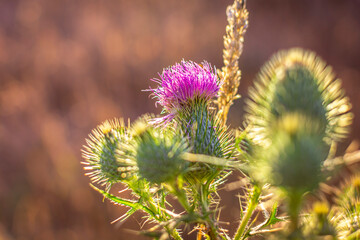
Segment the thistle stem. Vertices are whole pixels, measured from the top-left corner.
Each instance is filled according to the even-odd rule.
[[[209,219],[208,223],[210,228],[209,231],[209,236],[211,240],[217,240],[218,238],[218,236],[217,229],[212,220]]]
[[[296,233],[299,229],[299,218],[298,218],[301,207],[302,199],[302,193],[296,192],[288,194],[290,195],[288,201],[288,210],[290,218],[290,232],[291,234]]]
[[[245,216],[242,219],[239,226],[234,238],[234,240],[237,240],[242,239],[243,235],[244,237],[246,226],[247,226],[250,219],[259,202],[259,198],[261,193],[261,189],[257,186],[254,186],[249,200],[248,199],[248,204]]]
[[[182,188],[183,188],[182,182],[177,180],[174,181],[164,185],[170,193],[174,194],[177,198],[178,202],[179,202],[186,212],[191,212],[191,208],[187,198],[186,194]]]
[[[207,226],[209,229],[208,235],[211,240],[216,240],[218,239],[218,235],[217,228],[212,217],[212,214],[209,215],[209,210],[210,212],[209,205],[209,191],[210,185],[211,183],[218,174],[218,171],[215,171],[209,178],[206,183],[206,184],[198,186],[200,187],[200,192],[199,190],[200,196],[201,206],[202,210],[202,214],[206,216],[206,219],[205,219]]]
[[[176,185],[173,189],[174,193],[177,197],[179,202],[185,210],[187,212],[191,212],[190,205],[188,201],[187,197],[184,191],[185,190],[179,189]]]
[[[160,214],[160,213],[162,210],[158,208],[158,206],[154,203],[152,199],[148,199],[147,204],[148,202],[149,209],[153,212],[155,216],[160,215],[155,219],[159,222],[167,221],[166,220],[166,218],[162,217]],[[176,240],[183,240],[176,228],[171,229],[169,226],[164,226],[165,229],[171,237],[172,237]]]

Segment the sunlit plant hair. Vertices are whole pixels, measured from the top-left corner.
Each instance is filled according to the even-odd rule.
[[[344,184],[338,188],[333,188],[336,193],[334,204],[330,205],[323,200],[322,202],[316,202],[303,223],[305,232],[309,235],[330,235],[334,237],[334,239],[360,239],[360,176],[356,174],[346,180]]]
[[[264,66],[261,70],[257,80],[254,83],[255,87],[249,90],[250,99],[247,103],[246,114],[247,124],[252,125],[249,129],[249,135],[256,143],[263,144],[268,142],[267,139],[271,133],[273,121],[275,122],[285,114],[291,112],[298,112],[313,118],[320,122],[326,133],[327,142],[338,141],[346,137],[352,120],[352,115],[350,112],[351,106],[341,87],[340,79],[336,79],[331,67],[325,65],[327,64],[312,52],[297,48],[288,50],[281,51],[273,56]]]
[[[345,184],[341,187],[338,195],[336,199],[336,204],[333,208],[333,216],[332,221],[337,230],[339,239],[360,239],[360,175],[356,174],[348,179]]]
[[[84,169],[89,172],[85,173],[91,178],[92,182],[107,186],[108,189],[113,183],[119,182],[132,176],[137,170],[136,163],[126,158],[120,158],[116,156],[120,143],[124,143],[128,141],[130,137],[127,129],[124,125],[124,121],[121,119],[115,119],[111,120],[107,120],[94,129],[87,140],[87,144],[82,151],[85,161],[81,163],[84,164]]]

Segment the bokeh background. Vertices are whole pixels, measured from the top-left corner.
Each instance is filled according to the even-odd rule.
[[[137,230],[142,223],[141,214],[136,214],[123,224],[109,224],[126,210],[122,207],[113,206],[88,186],[89,182],[82,168],[80,150],[88,133],[99,123],[109,118],[120,117],[134,119],[146,112],[160,113],[147,93],[142,90],[154,85],[149,80],[165,67],[184,59],[198,61],[206,60],[220,68],[222,64],[223,37],[226,23],[225,9],[233,1],[227,0],[76,0],[1,0],[0,8],[0,239],[48,239],[145,239],[134,234],[131,230]],[[288,0],[248,0],[247,6],[250,12],[250,23],[240,64],[243,74],[239,92],[243,97],[232,107],[229,121],[232,127],[239,127],[242,121],[243,103],[248,89],[262,64],[277,50],[298,46],[315,51],[333,67],[351,100],[356,118],[351,136],[344,146],[360,136],[359,120],[360,108],[360,0]],[[230,231],[234,230],[238,216],[238,201],[234,192],[225,193],[223,215],[225,220],[231,222]]]

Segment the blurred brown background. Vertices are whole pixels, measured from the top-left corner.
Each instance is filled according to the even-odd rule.
[[[220,68],[222,64],[222,38],[226,26],[225,8],[233,2],[229,0],[102,0],[1,0],[0,5],[0,213],[0,239],[88,239],[143,239],[124,229],[137,230],[142,222],[141,214],[136,214],[122,225],[110,225],[110,222],[125,212],[125,208],[113,206],[88,186],[88,178],[83,175],[80,150],[88,133],[98,124],[107,118],[120,117],[133,119],[146,112],[160,113],[147,93],[140,91],[154,85],[149,80],[165,67],[184,59],[198,61],[206,60]],[[243,102],[250,85],[261,65],[279,49],[299,46],[315,51],[333,66],[338,77],[342,78],[344,87],[353,104],[353,112],[360,117],[360,0],[288,0],[247,0],[250,13],[250,26],[245,38],[245,48],[240,62],[243,73],[240,91],[243,97],[231,109],[230,122],[233,127],[241,126]],[[235,191],[227,194],[224,200],[224,219],[231,222],[231,232],[236,226],[238,203]],[[360,137],[359,118],[355,118],[351,140]]]

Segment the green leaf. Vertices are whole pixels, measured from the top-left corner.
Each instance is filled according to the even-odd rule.
[[[125,214],[111,222],[111,224],[112,224],[119,221],[119,222],[123,222],[128,218],[134,213],[136,212],[136,209],[132,208],[130,208]]]
[[[277,203],[275,203],[272,208],[272,210],[268,218],[262,227],[262,228],[275,224],[275,223],[283,221],[283,220],[276,217],[277,211]]]
[[[157,219],[156,215],[150,209],[145,206],[144,206],[138,202],[136,202],[129,200],[122,199],[115,196],[98,188],[91,184],[90,185],[91,187],[100,193],[105,197],[109,199],[113,203],[122,205],[127,206],[134,209],[135,211],[130,212],[132,213],[136,211],[137,210],[142,210],[147,213],[152,217],[156,219]]]
[[[211,165],[218,166],[226,168],[242,169],[243,165],[237,161],[231,160],[233,159],[228,159],[211,156],[202,154],[186,153],[185,152],[182,156],[184,160],[191,162],[195,162],[211,164]]]

